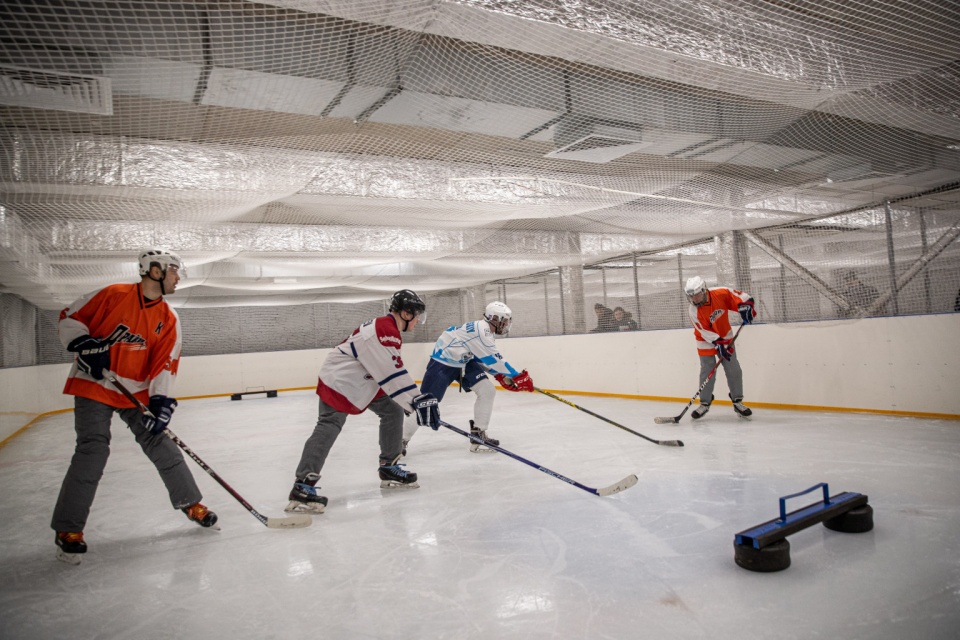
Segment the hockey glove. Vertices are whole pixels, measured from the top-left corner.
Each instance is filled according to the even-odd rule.
[[[718,339],[713,343],[716,347],[717,352],[722,359],[728,361],[730,360],[734,350],[730,340],[722,339]]]
[[[751,324],[756,316],[756,312],[754,308],[754,303],[753,299],[749,299],[746,301],[741,303],[738,308],[738,311],[742,318],[743,324]]]
[[[419,426],[428,426],[434,430],[439,430],[440,422],[438,400],[431,394],[425,393],[415,397],[412,402],[412,406],[416,413],[417,422]]]
[[[519,391],[519,389],[514,383],[513,379],[508,377],[503,374],[495,374],[495,377],[498,382],[505,390],[512,391]]]
[[[532,392],[534,391],[534,385],[532,380],[527,371],[524,370],[512,379],[515,386],[514,390]]]
[[[84,335],[74,340],[68,345],[67,350],[71,352],[77,353],[77,365],[79,370],[98,380],[104,379],[103,370],[109,370],[111,364],[110,357],[110,349],[112,343],[88,335]]]
[[[166,430],[171,419],[175,408],[178,404],[176,399],[160,395],[155,395],[150,397],[149,408],[151,415],[144,414],[141,421],[144,428],[153,433],[158,434]]]

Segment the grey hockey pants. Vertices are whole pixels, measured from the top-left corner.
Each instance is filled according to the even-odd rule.
[[[111,436],[110,426],[115,411],[133,432],[137,442],[158,471],[175,509],[187,507],[200,501],[202,496],[178,446],[164,434],[152,434],[141,425],[141,412],[135,408],[118,409],[100,402],[77,396],[75,400],[75,429],[77,436],[75,451],[60,490],[50,525],[55,531],[70,532],[81,532],[84,528],[109,455]]]
[[[742,371],[735,350],[729,361],[720,358],[730,393],[733,399],[741,400],[743,396],[743,378]],[[710,356],[699,356],[700,362],[700,377],[697,384],[702,384],[704,380],[716,363],[718,357]],[[714,376],[709,380],[700,394],[700,401],[709,404],[713,395],[718,372],[715,372]]]
[[[304,478],[309,473],[320,473],[331,448],[339,435],[349,414],[335,410],[320,399],[317,423],[312,434],[306,441],[296,473],[297,479]],[[383,396],[372,401],[368,408],[380,418],[379,437],[380,463],[391,464],[400,456],[402,449],[404,410],[391,398]]]

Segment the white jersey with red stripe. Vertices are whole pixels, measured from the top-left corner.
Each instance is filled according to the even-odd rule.
[[[101,339],[110,338],[110,371],[146,405],[152,395],[171,396],[180,360],[182,335],[179,317],[173,308],[161,297],[154,300],[145,300],[140,283],[111,285],[85,295],[60,312],[58,328],[60,339],[65,348],[77,338],[87,335]],[[67,380],[63,393],[92,399],[117,408],[125,408],[135,406],[107,380],[97,380],[80,370],[75,361]]]
[[[420,392],[415,382],[406,369],[401,356],[402,338],[394,315],[386,315],[364,323],[329,354],[320,368],[317,393],[325,403],[338,411],[355,415],[363,412],[376,397],[387,394],[406,410],[412,410],[412,401]]]

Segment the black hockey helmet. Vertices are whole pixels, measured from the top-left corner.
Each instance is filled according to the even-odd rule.
[[[389,312],[396,312],[405,311],[415,316],[421,315],[426,310],[426,304],[414,291],[407,289],[395,292],[391,298]]]

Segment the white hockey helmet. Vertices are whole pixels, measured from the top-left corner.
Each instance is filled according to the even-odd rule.
[[[491,325],[494,331],[498,335],[504,335],[508,333],[512,318],[512,312],[507,305],[498,301],[489,303],[485,310],[484,317]]]
[[[139,272],[141,276],[147,276],[152,265],[158,265],[165,274],[168,267],[172,265],[178,270],[181,276],[186,276],[186,270],[182,260],[178,254],[170,250],[159,247],[152,247],[142,251],[139,256]]]
[[[701,306],[707,302],[709,298],[706,283],[700,276],[693,276],[687,280],[684,288],[684,292],[689,302],[695,306]]]

